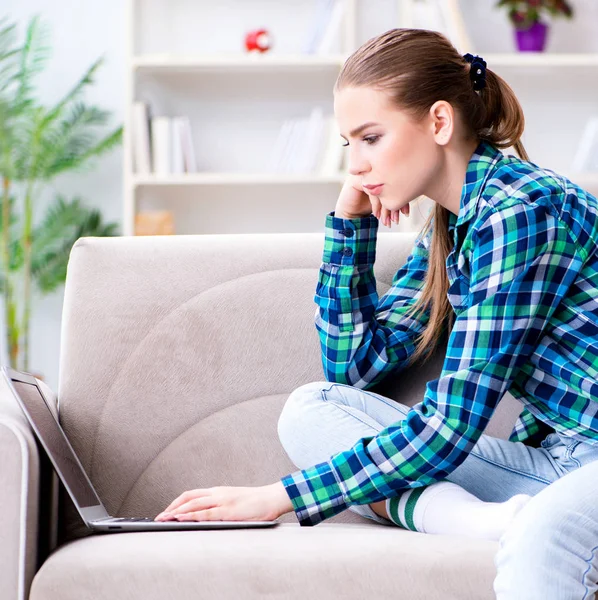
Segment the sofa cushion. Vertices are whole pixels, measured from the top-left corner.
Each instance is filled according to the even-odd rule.
[[[315,527],[301,527],[297,524],[283,523],[273,528],[112,534],[92,536],[67,543],[50,556],[35,577],[30,600],[113,600],[121,598],[142,598],[146,600],[255,599],[267,597],[282,599],[335,598],[362,600],[366,598],[386,598],[410,600],[438,599],[481,600],[494,598],[492,585],[495,573],[493,557],[497,549],[497,542],[460,537],[422,534],[374,523],[354,524],[335,524],[324,522]]]

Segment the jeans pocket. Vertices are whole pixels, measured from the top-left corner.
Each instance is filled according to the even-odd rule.
[[[579,441],[574,441],[569,444],[567,451],[569,456],[578,466],[582,466],[598,459],[598,445]]]
[[[551,433],[541,443],[542,447],[554,462],[556,467],[561,470],[562,474],[574,470],[580,466],[579,461],[572,456],[573,449],[580,442],[564,439],[556,433]]]
[[[547,449],[551,448],[560,443],[561,443],[561,440],[557,433],[550,433],[541,443],[541,447],[545,449]]]
[[[566,444],[565,458],[572,463],[577,467],[581,467],[581,463],[578,458],[574,454],[575,450],[578,448],[581,443],[580,441],[573,441]]]

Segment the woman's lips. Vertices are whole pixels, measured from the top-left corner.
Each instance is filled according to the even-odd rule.
[[[374,187],[364,186],[363,186],[368,192],[369,193],[373,195],[377,195],[380,191],[382,188],[384,184],[381,184]]]

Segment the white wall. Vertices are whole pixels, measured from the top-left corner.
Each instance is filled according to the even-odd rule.
[[[40,14],[51,30],[52,56],[45,71],[39,78],[39,99],[45,104],[51,104],[67,92],[83,73],[99,56],[104,55],[105,60],[97,75],[96,82],[89,89],[85,97],[88,102],[113,112],[112,127],[123,122],[124,102],[125,11],[123,0],[105,0],[101,2],[65,0],[3,0],[1,14],[7,15],[11,22],[20,23],[22,33],[30,16]],[[38,223],[57,193],[62,193],[68,198],[79,194],[85,204],[100,209],[106,222],[117,222],[122,233],[122,150],[118,148],[97,162],[90,172],[64,175],[54,181],[45,195],[36,199],[34,223]],[[55,294],[44,296],[34,293],[32,310],[30,342],[29,371],[41,374],[52,389],[57,390],[60,346],[60,328],[64,289],[63,285]]]

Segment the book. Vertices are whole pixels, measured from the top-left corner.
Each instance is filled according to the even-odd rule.
[[[330,123],[335,122],[334,117],[325,116],[322,108],[317,106],[312,108],[308,117],[290,119],[286,119],[280,129],[272,150],[268,164],[269,171],[276,173],[293,173],[316,174],[320,172],[322,163],[329,165],[329,170],[337,173],[339,159],[342,154],[342,148],[340,134],[335,130],[336,135],[332,151],[326,162]]]
[[[196,158],[192,136],[190,121],[187,116],[180,117],[181,137],[182,148],[184,167],[185,172],[189,173],[193,173],[197,172],[197,165]]]
[[[332,52],[339,38],[342,26],[346,8],[346,4],[345,0],[335,0],[324,34],[318,45],[316,54],[321,55],[325,55]]]
[[[286,119],[280,129],[272,149],[267,167],[267,171],[274,173],[281,172],[282,163],[282,159],[286,144],[288,143],[288,138],[291,128],[292,120]]]
[[[316,7],[313,18],[309,20],[311,25],[308,29],[302,50],[303,54],[315,54],[320,43],[323,37],[332,14],[335,0],[316,0]]]
[[[443,17],[434,0],[412,0],[412,11],[413,27],[417,29],[426,29],[439,32],[444,33],[445,25]]]
[[[172,137],[171,142],[171,172],[175,174],[180,174],[184,173],[183,146],[183,138],[182,129],[183,125],[181,117],[173,117],[171,123],[171,133]]]
[[[345,152],[343,145],[344,141],[340,136],[340,132],[334,116],[329,116],[326,120],[323,135],[323,148],[321,160],[317,169],[320,175],[325,176],[333,176],[338,175],[342,168]]]
[[[282,173],[294,173],[297,153],[300,145],[300,141],[304,136],[307,125],[307,119],[301,118],[292,120],[291,128],[283,157]]]
[[[442,17],[444,32],[453,44],[462,54],[466,52],[475,53],[474,47],[471,38],[468,33],[459,5],[458,0],[434,0],[438,11],[441,13]]]
[[[440,32],[448,38],[451,42],[461,53],[468,52],[474,52],[473,45],[460,10],[458,0],[409,0],[410,10],[406,10],[403,14],[412,20],[414,28],[426,29]]]
[[[322,143],[322,138],[324,123],[324,114],[322,108],[317,106],[312,109],[309,117],[306,121],[305,129],[296,154],[294,166],[296,173],[312,173],[316,167],[319,160]]]
[[[136,173],[143,174],[148,174],[152,172],[151,163],[150,136],[150,127],[149,110],[147,104],[140,102],[134,102],[132,108],[132,127],[131,136],[133,156],[133,168]]]
[[[588,119],[582,134],[579,145],[574,155],[571,166],[572,172],[598,172],[598,114]]]
[[[171,150],[172,136],[171,129],[172,125],[170,117],[160,116],[151,118],[151,143],[153,163],[153,172],[159,175],[163,175],[171,173]]]

